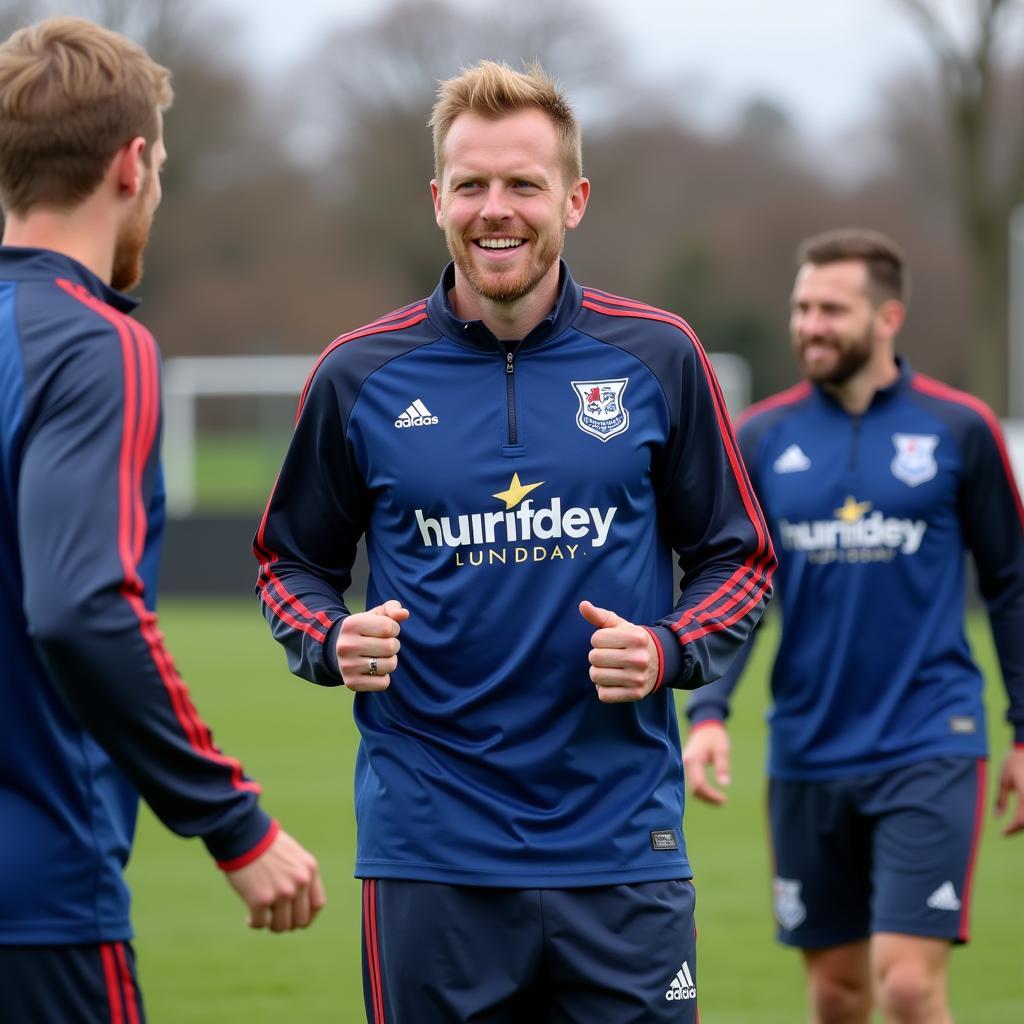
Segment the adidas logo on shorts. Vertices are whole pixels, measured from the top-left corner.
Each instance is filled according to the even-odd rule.
[[[667,1001],[676,1001],[692,999],[696,997],[696,989],[688,966],[688,962],[684,961],[676,975],[673,979],[665,995]]]
[[[930,895],[927,901],[928,908],[958,912],[961,908],[961,900],[957,897],[952,881],[946,881]]]

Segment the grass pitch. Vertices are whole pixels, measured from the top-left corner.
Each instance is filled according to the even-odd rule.
[[[253,601],[227,602],[165,602],[161,616],[168,642],[201,714],[214,728],[217,742],[264,784],[264,806],[318,856],[328,891],[328,905],[310,931],[279,936],[247,930],[243,907],[212,864],[201,843],[172,837],[144,808],[129,876],[135,895],[136,951],[151,1024],[276,1024],[281,1018],[310,1024],[360,1024],[363,1020],[359,935],[359,883],[350,876],[355,852],[352,771],[357,738],[346,690],[320,688],[291,676]],[[736,702],[731,728],[734,762],[730,801],[723,810],[690,804],[684,830],[697,877],[701,1016],[709,1024],[790,1024],[806,1019],[799,956],[773,943],[763,775],[765,679],[775,640],[771,625],[758,647]],[[988,818],[977,868],[971,944],[954,952],[951,982],[954,1016],[959,1024],[1018,1024],[1024,1017],[1024,883],[1021,870],[1024,838],[1003,839],[999,823]],[[989,687],[993,759],[990,765],[990,789],[1007,744],[1002,687],[995,681]],[[981,618],[972,623],[971,642],[991,681],[998,679],[988,630]]]

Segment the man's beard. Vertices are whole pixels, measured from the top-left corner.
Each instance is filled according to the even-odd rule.
[[[836,348],[838,360],[830,370],[817,372],[804,367],[805,375],[816,384],[838,386],[843,385],[869,362],[873,349],[874,328],[870,325],[861,336],[842,348]]]
[[[123,227],[116,241],[111,280],[111,285],[115,290],[124,291],[132,289],[141,281],[143,273],[143,255],[148,241],[152,217],[148,216],[141,202],[133,215]]]
[[[471,250],[474,242],[465,240],[462,236],[445,235],[449,251],[458,268],[470,286],[479,295],[497,303],[513,303],[530,293],[544,277],[560,256],[563,248],[565,231],[563,227],[558,233],[549,237],[543,247],[536,250],[530,262],[517,273],[510,271],[482,272],[473,260]],[[497,228],[494,233],[501,234],[503,229]]]

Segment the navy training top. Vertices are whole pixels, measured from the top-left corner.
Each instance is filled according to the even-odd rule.
[[[984,402],[912,370],[902,359],[898,381],[877,393],[864,415],[850,415],[823,389],[805,382],[751,407],[741,419],[739,438],[753,482],[771,526],[780,561],[778,583],[783,621],[781,639],[773,670],[769,773],[782,778],[821,779],[875,772],[942,755],[986,756],[983,683],[964,634],[966,552],[973,554],[981,593],[986,602],[1009,702],[1007,716],[1018,744],[1024,739],[1024,514],[998,421]],[[718,682],[694,695],[687,710],[693,722],[724,717],[746,659],[743,655]]]
[[[159,456],[160,408],[159,355],[152,336],[127,313],[136,305],[74,260],[54,251],[0,246],[0,549],[4,565],[0,584],[0,944],[19,945],[109,942],[130,938],[129,895],[122,873],[130,851],[140,791],[165,825],[184,835],[201,835],[223,868],[239,867],[268,846],[277,828],[257,805],[258,786],[244,775],[240,764],[218,751],[166,649],[154,615],[156,579],[164,520],[164,495]]]
[[[748,481],[710,363],[688,324],[670,313],[576,285],[563,264],[558,305],[522,341],[500,343],[481,322],[462,322],[449,307],[450,266],[432,296],[337,339],[318,361],[302,397],[296,430],[254,545],[261,564],[258,591],[275,636],[285,645],[291,670],[320,684],[340,684],[334,648],[357,542],[365,535],[370,568],[368,605],[397,598],[412,614],[402,626],[399,666],[387,691],[354,696],[361,742],[356,765],[357,875],[513,887],[598,885],[690,876],[682,835],[683,779],[672,687],[696,687],[719,675],[762,613],[775,563],[768,533]],[[658,689],[641,702],[601,704],[589,676],[590,625],[578,613],[583,598],[651,629],[662,658]],[[672,550],[686,572],[681,593],[674,594]]]

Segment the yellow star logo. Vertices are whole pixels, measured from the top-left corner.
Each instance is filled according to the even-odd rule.
[[[845,523],[853,524],[862,520],[872,506],[871,502],[866,501],[862,502],[858,502],[852,495],[848,495],[842,507],[834,510],[835,517]]]
[[[515,473],[508,489],[494,494],[492,496],[505,502],[506,511],[513,509],[532,491],[543,484],[543,481],[525,485],[521,484],[518,474]]]

